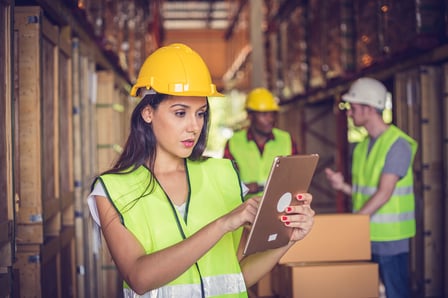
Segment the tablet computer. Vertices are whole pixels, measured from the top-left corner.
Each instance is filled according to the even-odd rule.
[[[285,226],[280,217],[286,213],[284,211],[287,206],[301,204],[296,198],[297,193],[298,194],[307,192],[316,168],[319,156],[316,154],[304,155],[279,156],[274,159],[265,187],[263,195],[254,221],[251,228],[245,248],[243,252],[246,255],[270,249],[282,247],[289,242],[292,231],[292,229]]]

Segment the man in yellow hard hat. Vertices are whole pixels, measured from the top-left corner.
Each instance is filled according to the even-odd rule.
[[[261,195],[271,167],[273,160],[276,156],[297,154],[298,150],[295,142],[289,132],[274,127],[279,109],[279,107],[272,93],[268,90],[264,88],[255,88],[247,95],[245,106],[250,124],[248,128],[235,132],[226,144],[224,152],[224,157],[235,161],[240,173],[240,177],[242,181],[248,188],[248,193],[246,197]]]

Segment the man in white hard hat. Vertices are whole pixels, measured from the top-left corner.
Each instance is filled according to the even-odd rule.
[[[387,90],[381,82],[372,78],[364,77],[354,82],[351,86],[349,92],[342,96],[343,101],[348,102],[347,116],[352,117],[354,125],[363,127],[368,131],[368,136],[354,147],[352,165],[352,185],[346,182],[341,173],[327,168],[326,173],[328,179],[334,189],[352,196],[353,212],[370,215],[370,225],[372,260],[379,264],[380,277],[385,287],[387,298],[410,298],[409,258],[410,240],[415,234],[415,226],[413,180],[413,162],[417,147],[416,141],[394,125],[389,125],[385,123],[382,117],[387,95]]]

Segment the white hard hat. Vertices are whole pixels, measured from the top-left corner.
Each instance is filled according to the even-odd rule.
[[[375,108],[383,110],[385,108],[385,104],[387,96],[387,90],[385,86],[379,81],[375,79],[367,77],[363,77],[355,81],[351,86],[348,92],[342,95],[342,99],[347,102],[352,103],[363,104],[375,107]]]

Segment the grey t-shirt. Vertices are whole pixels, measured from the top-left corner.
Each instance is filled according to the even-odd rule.
[[[405,176],[408,168],[410,164],[412,156],[412,150],[410,144],[403,138],[399,138],[391,147],[387,155],[384,167],[382,172],[385,173],[394,174],[401,178]],[[401,253],[409,252],[409,239],[402,239],[404,240],[378,242],[372,241],[371,246],[372,254],[383,255],[393,255]],[[376,140],[377,139],[371,139],[369,146],[371,148]]]

